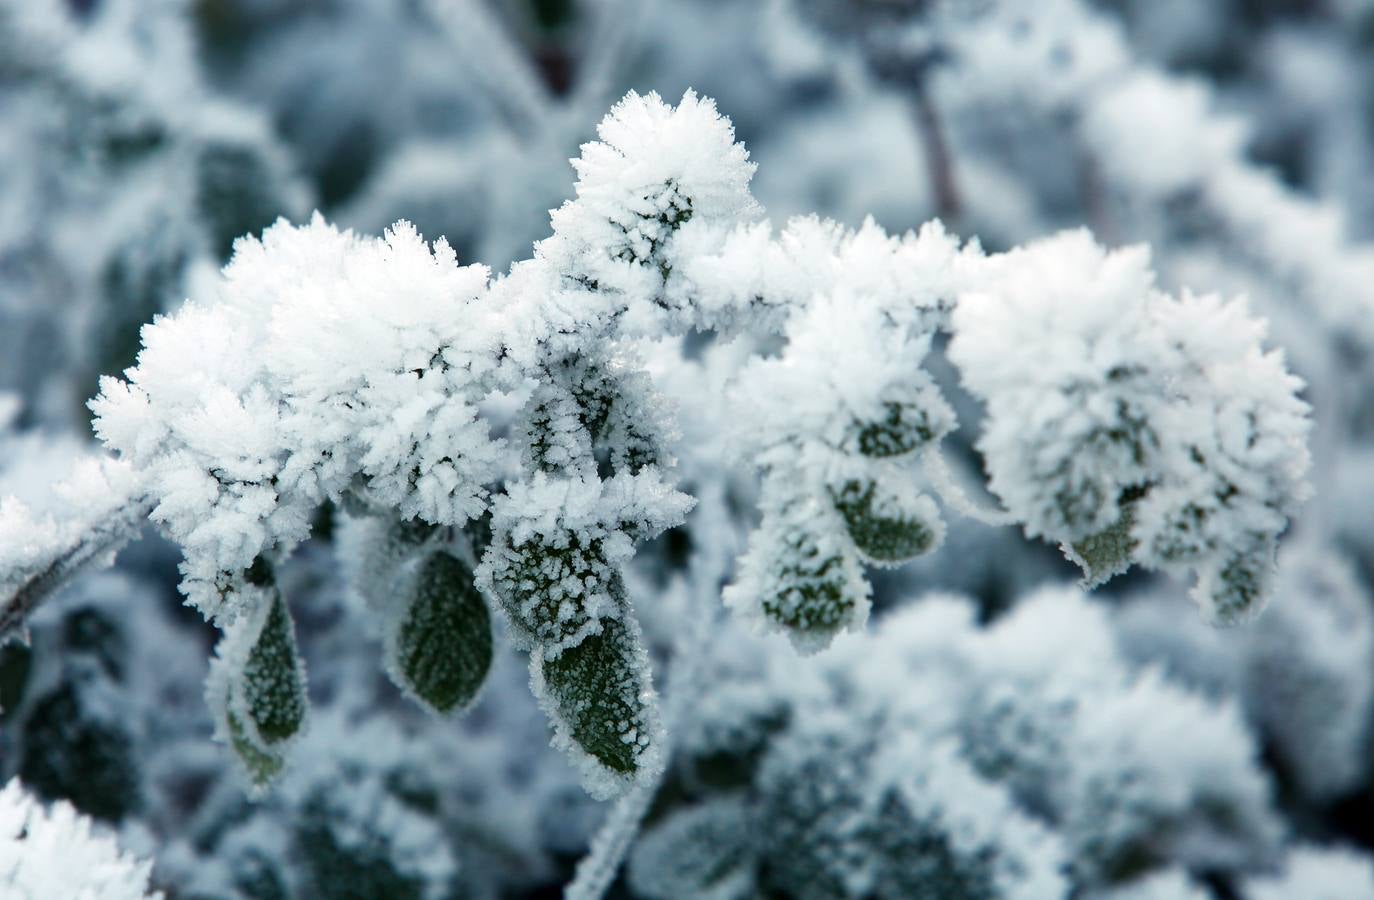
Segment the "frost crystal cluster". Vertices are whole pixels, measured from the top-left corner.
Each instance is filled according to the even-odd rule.
[[[93,829],[91,821],[67,802],[58,802],[47,808],[27,792],[18,779],[12,779],[0,792],[0,895],[17,898],[69,898],[73,900],[161,900],[164,894],[148,889],[152,864],[122,852],[113,838]]]

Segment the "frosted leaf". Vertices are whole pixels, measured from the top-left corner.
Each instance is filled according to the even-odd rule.
[[[397,684],[426,707],[440,714],[470,706],[485,680],[493,655],[490,616],[484,599],[476,589],[470,569],[450,553],[439,551],[430,554],[421,566],[404,607],[389,624],[385,639],[387,670]]]
[[[152,864],[121,851],[113,836],[107,835],[66,801],[58,801],[46,807],[27,792],[15,777],[0,792],[0,895],[18,898],[65,898],[69,900],[130,900],[148,898],[159,900],[164,895],[149,888]]]
[[[866,482],[849,480],[831,494],[835,506],[844,518],[848,532],[866,561],[877,564],[893,565],[902,563],[936,549],[943,539],[944,526],[934,502],[927,496],[913,492],[898,494],[887,491],[881,480]]]
[[[1086,589],[1097,587],[1119,574],[1126,572],[1132,563],[1137,542],[1132,535],[1134,525],[1133,500],[1122,499],[1120,519],[1104,530],[1083,538],[1072,544],[1061,545],[1061,549],[1067,558],[1084,570],[1080,586]]]
[[[1311,426],[1308,405],[1296,396],[1303,383],[1286,370],[1282,351],[1261,349],[1266,323],[1251,318],[1243,302],[1187,294],[1159,305],[1156,317],[1177,354],[1179,372],[1170,387],[1179,400],[1162,415],[1174,439],[1164,445],[1164,483],[1140,500],[1136,533],[1145,562],[1169,568],[1196,562],[1200,577],[1194,593],[1206,619],[1224,624],[1250,618],[1260,610],[1272,580],[1277,540],[1311,490],[1306,477],[1311,463],[1305,440]]]
[[[621,616],[625,601],[618,595],[620,566],[633,554],[633,541],[648,538],[681,521],[692,501],[663,483],[656,469],[648,468],[635,475],[618,475],[604,481],[591,476],[575,478],[551,477],[541,471],[527,482],[510,484],[496,507],[492,524],[493,537],[478,571],[478,584],[498,600],[509,617],[518,640],[549,649],[575,644],[583,635],[592,632],[601,618]]]
[[[600,619],[595,630],[578,643],[552,653],[531,653],[531,686],[555,725],[555,745],[572,753],[581,770],[585,787],[597,798],[611,797],[650,777],[662,768],[662,733],[649,672],[648,655],[634,619]]]
[[[532,539],[519,544],[510,544],[506,535],[498,534],[484,557],[489,589],[499,599],[520,639],[529,646],[569,646],[591,631],[602,618],[619,614],[621,601],[614,588],[619,577],[617,569],[607,560],[600,541],[586,542],[576,534],[567,536],[561,546]]]
[[[652,900],[677,900],[686,896],[703,900],[741,900],[756,896],[752,825],[752,818],[745,804],[737,798],[725,797],[673,813],[641,836],[629,860],[628,879],[634,892]]]
[[[256,581],[239,587],[253,611],[228,627],[217,648],[206,683],[206,699],[217,720],[217,737],[232,744],[255,785],[261,787],[278,774],[283,766],[285,751],[303,729],[307,711],[304,664],[297,653],[293,622],[279,591],[271,583],[270,572]]]
[[[804,500],[766,516],[751,536],[736,579],[724,592],[725,604],[761,630],[785,633],[799,651],[810,654],[825,648],[840,631],[862,628],[869,611],[871,590],[847,536],[826,528],[818,502]]]

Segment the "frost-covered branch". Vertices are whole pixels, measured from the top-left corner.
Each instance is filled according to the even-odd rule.
[[[688,92],[676,106],[632,92],[614,107],[576,161],[575,196],[551,215],[552,234],[501,278],[459,261],[444,239],[430,245],[405,221],[373,239],[314,220],[240,240],[217,285],[144,328],[139,364],[101,383],[94,428],[153,506],[149,517],[182,548],[186,600],[225,632],[207,689],[221,732],[260,783],[277,773],[309,717],[288,599],[271,574],[307,536],[323,503],[347,509],[355,587],[382,622],[384,666],[403,691],[437,714],[466,708],[478,694],[492,657],[488,600],[502,611],[515,644],[528,653],[531,686],[591,793],[601,798],[650,791],[667,761],[663,724],[627,568],[640,544],[681,523],[694,502],[674,480],[675,425],[643,356],[648,343],[711,330],[744,348],[728,392],[735,454],[760,470],[760,520],[725,597],[727,607],[811,653],[867,621],[871,592],[867,566],[894,566],[939,548],[946,528],[930,488],[950,494],[938,454],[959,422],[945,389],[924,365],[944,336],[964,387],[988,408],[978,445],[993,493],[1027,535],[1062,544],[1094,584],[1132,564],[1197,574],[1195,595],[1209,620],[1238,621],[1266,598],[1278,540],[1305,494],[1307,409],[1279,353],[1263,349],[1264,327],[1238,302],[1157,290],[1144,248],[1105,251],[1085,232],[1069,232],[997,255],[951,236],[937,222],[901,236],[801,217],[773,232],[748,190],[754,166],[713,104]],[[934,772],[955,764],[937,754],[921,761]],[[92,520],[77,518],[59,527],[83,535]]]
[[[143,495],[136,476],[128,467],[111,460],[87,459],[78,464],[67,481],[55,486],[54,509],[36,512],[17,499],[0,497],[0,644],[23,633],[25,621],[46,598],[85,570],[111,564],[117,551],[139,534],[153,506]]]

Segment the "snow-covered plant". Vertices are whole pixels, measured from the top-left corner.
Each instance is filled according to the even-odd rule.
[[[641,358],[648,342],[711,328],[746,347],[730,391],[738,451],[762,468],[761,517],[725,603],[811,652],[866,621],[871,595],[864,564],[893,565],[937,548],[944,528],[927,483],[961,510],[976,512],[944,464],[939,442],[956,427],[955,411],[921,360],[944,335],[963,384],[988,407],[978,445],[1003,512],[990,517],[1063,545],[1095,584],[1133,564],[1199,573],[1195,594],[1208,619],[1231,622],[1254,613],[1267,595],[1277,541],[1306,492],[1306,408],[1278,352],[1262,349],[1263,327],[1236,302],[1157,290],[1143,249],[1105,251],[1079,231],[990,256],[932,226],[893,238],[870,222],[856,232],[811,218],[792,221],[774,237],[747,190],[754,166],[712,104],[689,92],[676,107],[632,93],[613,109],[577,161],[576,197],[552,214],[553,234],[501,279],[458,261],[444,239],[429,245],[404,221],[377,239],[338,230],[319,218],[240,240],[220,282],[145,328],[138,363],[91,401],[97,434],[118,457],[67,492],[73,515],[39,515],[11,500],[3,517],[8,627],[75,564],[109,557],[147,515],[182,548],[185,599],[224,632],[206,690],[219,727],[258,784],[276,775],[307,720],[306,684],[287,601],[274,576],[329,502],[356,519],[357,588],[383,619],[385,669],[405,692],[438,713],[470,705],[493,655],[487,598],[501,608],[514,642],[529,652],[531,684],[594,795],[650,784],[664,765],[664,739],[641,628],[623,573],[637,545],[682,522],[693,501],[672,483],[673,423]]]
[[[1109,616],[1077,592],[1055,588],[1028,598],[1010,615],[988,629],[974,624],[971,604],[959,598],[930,597],[885,619],[873,636],[846,640],[815,662],[800,662],[777,646],[726,640],[709,655],[717,674],[706,679],[712,698],[680,741],[667,799],[633,854],[629,881],[643,896],[936,897],[1066,897],[1072,891],[1109,891],[1174,866],[1195,872],[1252,871],[1269,860],[1282,832],[1257,749],[1233,704],[1217,703],[1119,658]]]
[[[78,813],[72,805],[62,800],[47,807],[30,795],[16,778],[0,790],[0,888],[8,898],[70,898],[74,900],[126,900],[163,897],[163,893],[150,890],[149,881],[152,864],[121,851],[114,839],[94,828],[90,819]]]

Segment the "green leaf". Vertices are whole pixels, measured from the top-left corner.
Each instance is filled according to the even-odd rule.
[[[1134,502],[1122,503],[1120,518],[1109,527],[1072,544],[1065,544],[1060,547],[1067,558],[1081,568],[1084,574],[1080,584],[1086,589],[1093,588],[1128,570],[1132,563],[1137,544],[1131,533],[1135,524]]]
[[[624,776],[637,772],[642,751],[647,745],[653,729],[647,694],[647,670],[641,645],[624,621],[603,618],[600,631],[584,638],[578,645],[565,649],[551,660],[541,660],[546,703],[579,747],[607,768]]]
[[[434,552],[420,570],[413,596],[404,611],[388,649],[393,664],[389,667],[404,688],[437,713],[445,713],[468,706],[476,696],[485,679],[492,661],[493,645],[490,617],[485,601],[474,585],[472,573],[464,563],[447,552]]]
[[[588,626],[591,619],[587,591],[593,586],[615,586],[619,577],[608,561],[599,541],[584,541],[575,534],[568,535],[565,546],[555,547],[538,540],[529,540],[511,547],[508,534],[497,534],[488,550],[486,558],[492,569],[491,589],[507,613],[519,636],[527,646],[555,645],[568,641]],[[568,593],[568,585],[575,585],[582,593],[575,596]],[[609,589],[605,592],[613,599],[617,596]]]
[[[854,422],[859,453],[872,458],[888,458],[906,455],[939,439],[953,427],[955,414],[933,386],[913,385],[910,389],[910,395],[883,403],[884,414],[880,419]]]
[[[771,537],[773,574],[761,599],[761,608],[765,617],[785,627],[795,646],[807,653],[822,649],[835,635],[866,615],[867,603],[866,586],[858,563],[852,554],[832,541],[822,544],[810,530],[794,525]]]
[[[243,668],[242,689],[249,715],[261,739],[268,744],[285,741],[297,733],[304,721],[306,706],[304,672],[298,658],[293,625],[280,591],[272,590],[269,610],[258,636],[249,652]]]
[[[831,492],[833,502],[845,521],[847,529],[856,546],[866,559],[879,564],[893,564],[902,563],[933,550],[943,537],[943,529],[933,502],[918,494],[915,501],[904,508],[895,503],[883,505],[878,501],[876,482],[846,481],[840,490]]]
[[[284,758],[277,754],[260,749],[248,736],[242,724],[231,710],[227,714],[227,725],[231,744],[242,762],[254,784],[260,787],[266,785],[280,773],[284,767]]]

